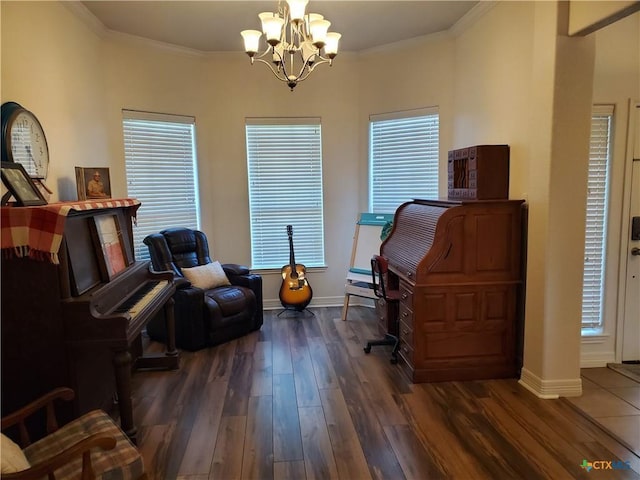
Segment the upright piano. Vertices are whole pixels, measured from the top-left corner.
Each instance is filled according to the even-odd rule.
[[[413,383],[517,377],[522,364],[521,351],[523,276],[522,254],[523,224],[523,200],[456,201],[416,200],[401,205],[395,213],[392,231],[380,248],[381,254],[388,259],[390,272],[388,282],[402,291],[399,309],[399,364]]]
[[[178,369],[178,356],[173,335],[169,340],[166,353],[150,356],[142,355],[141,332],[148,321],[163,309],[168,332],[174,332],[173,297],[175,289],[171,272],[152,272],[147,261],[136,261],[134,257],[132,224],[140,203],[134,199],[50,204],[40,207],[2,207],[2,415],[7,414],[56,387],[67,386],[76,391],[73,405],[63,415],[70,418],[100,407],[108,412],[117,401],[122,429],[134,440],[136,432],[131,401],[131,370],[137,366]]]

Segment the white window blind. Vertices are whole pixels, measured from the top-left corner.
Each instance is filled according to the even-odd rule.
[[[396,113],[370,116],[370,147],[369,151],[370,165],[370,208],[373,213],[393,213],[402,202],[420,198],[438,198],[439,132],[439,115],[436,108],[429,108]]]
[[[611,121],[613,113],[613,106],[596,106],[593,111],[590,144],[588,179],[588,188],[586,208],[585,254],[584,263],[582,311],[582,329],[588,329],[601,328],[603,321],[604,278],[606,254],[606,239],[609,177]]]
[[[279,268],[289,263],[289,246],[286,225],[292,225],[296,262],[309,267],[325,266],[324,249],[322,172],[321,127],[319,118],[306,118],[264,119],[252,118],[246,120],[246,139],[248,171],[252,260],[252,269],[266,269]]]
[[[128,196],[142,201],[138,211],[137,224],[133,229],[134,237],[135,256],[137,260],[149,258],[148,248],[143,244],[143,240],[147,235],[158,232],[166,228],[182,226],[195,229],[199,228],[199,211],[197,185],[197,172],[195,142],[195,118],[189,117],[123,110],[123,127],[127,184]]]

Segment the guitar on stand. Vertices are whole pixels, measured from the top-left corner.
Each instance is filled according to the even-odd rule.
[[[313,294],[311,287],[306,278],[306,266],[296,263],[294,254],[293,237],[293,230],[291,225],[287,225],[287,230],[290,252],[290,259],[289,264],[282,266],[281,273],[283,280],[279,294],[280,301],[285,309],[294,309],[299,312],[303,311],[310,302]]]

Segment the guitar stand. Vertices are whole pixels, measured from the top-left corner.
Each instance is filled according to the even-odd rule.
[[[306,312],[310,313],[311,315],[315,317],[315,315],[312,311],[307,309],[306,307],[302,309],[301,310],[296,308],[290,307],[286,307],[276,315],[279,317],[285,312],[288,311],[293,311],[297,313],[301,313]]]

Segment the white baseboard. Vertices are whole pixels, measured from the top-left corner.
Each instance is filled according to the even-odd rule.
[[[342,307],[344,303],[344,295],[339,297],[313,297],[308,307]],[[279,299],[275,298],[276,299],[263,299],[263,306],[264,310],[275,310],[282,309],[283,307]],[[365,304],[355,301],[350,301],[350,306],[363,305]]]
[[[608,363],[615,363],[615,356],[614,352],[584,352],[584,350],[581,354],[580,363],[580,368],[589,368],[606,367]]]
[[[541,378],[524,368],[523,367],[519,384],[527,389],[540,398],[547,399],[555,399],[561,397],[573,397],[582,395],[582,383],[581,378],[572,379],[550,380],[545,380]]]

